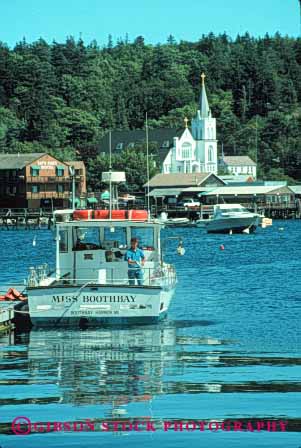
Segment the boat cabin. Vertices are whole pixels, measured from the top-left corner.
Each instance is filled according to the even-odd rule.
[[[126,251],[131,247],[131,238],[136,237],[139,241],[138,247],[143,250],[145,255],[144,274],[144,285],[149,284],[153,273],[160,265],[161,260],[160,241],[160,231],[162,224],[151,221],[115,220],[87,219],[57,223],[56,246],[56,280],[65,283],[74,283],[78,284],[93,283],[104,285],[109,284],[128,284],[128,264],[125,258]]]
[[[235,215],[243,213],[250,213],[247,209],[240,204],[222,204],[214,205],[214,217],[230,216],[228,215],[230,214],[235,214]]]

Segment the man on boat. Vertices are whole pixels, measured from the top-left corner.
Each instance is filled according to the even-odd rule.
[[[131,248],[127,250],[125,255],[125,259],[128,263],[128,276],[130,285],[135,285],[135,280],[136,278],[139,286],[143,285],[143,272],[142,268],[145,262],[145,256],[142,250],[138,248],[138,242],[139,242],[137,238],[131,238]]]

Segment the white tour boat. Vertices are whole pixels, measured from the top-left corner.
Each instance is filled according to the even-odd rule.
[[[202,220],[199,226],[204,227],[208,233],[243,233],[241,232],[252,233],[261,222],[262,216],[256,213],[252,213],[240,204],[219,204],[214,206],[214,210],[212,218],[207,220]]]
[[[163,225],[155,220],[149,220],[149,213],[145,210],[76,210],[69,214],[63,214],[63,221],[56,224],[56,270],[47,276],[43,267],[31,268],[27,288],[29,311],[32,324],[38,326],[71,326],[111,324],[152,323],[162,319],[167,313],[176,285],[176,272],[172,265],[164,262],[161,248],[160,231]],[[128,264],[125,258],[126,251],[130,248],[131,238],[139,239],[139,247],[144,251],[145,259],[142,284],[133,284],[128,278]],[[177,251],[181,256],[184,251],[181,240]]]

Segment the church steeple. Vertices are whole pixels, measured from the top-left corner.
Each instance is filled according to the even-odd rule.
[[[205,77],[206,77],[204,73],[203,72],[201,76],[202,80],[202,88],[199,101],[199,109],[201,117],[202,118],[207,118],[212,115],[211,114],[207,97],[205,85]]]

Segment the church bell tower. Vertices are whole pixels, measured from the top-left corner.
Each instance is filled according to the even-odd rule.
[[[192,122],[192,135],[196,143],[196,158],[199,163],[199,172],[211,172],[217,175],[218,169],[217,151],[216,128],[216,119],[212,117],[207,97],[205,85],[205,74],[202,72],[201,79],[202,87],[199,102],[199,107],[196,115]]]

